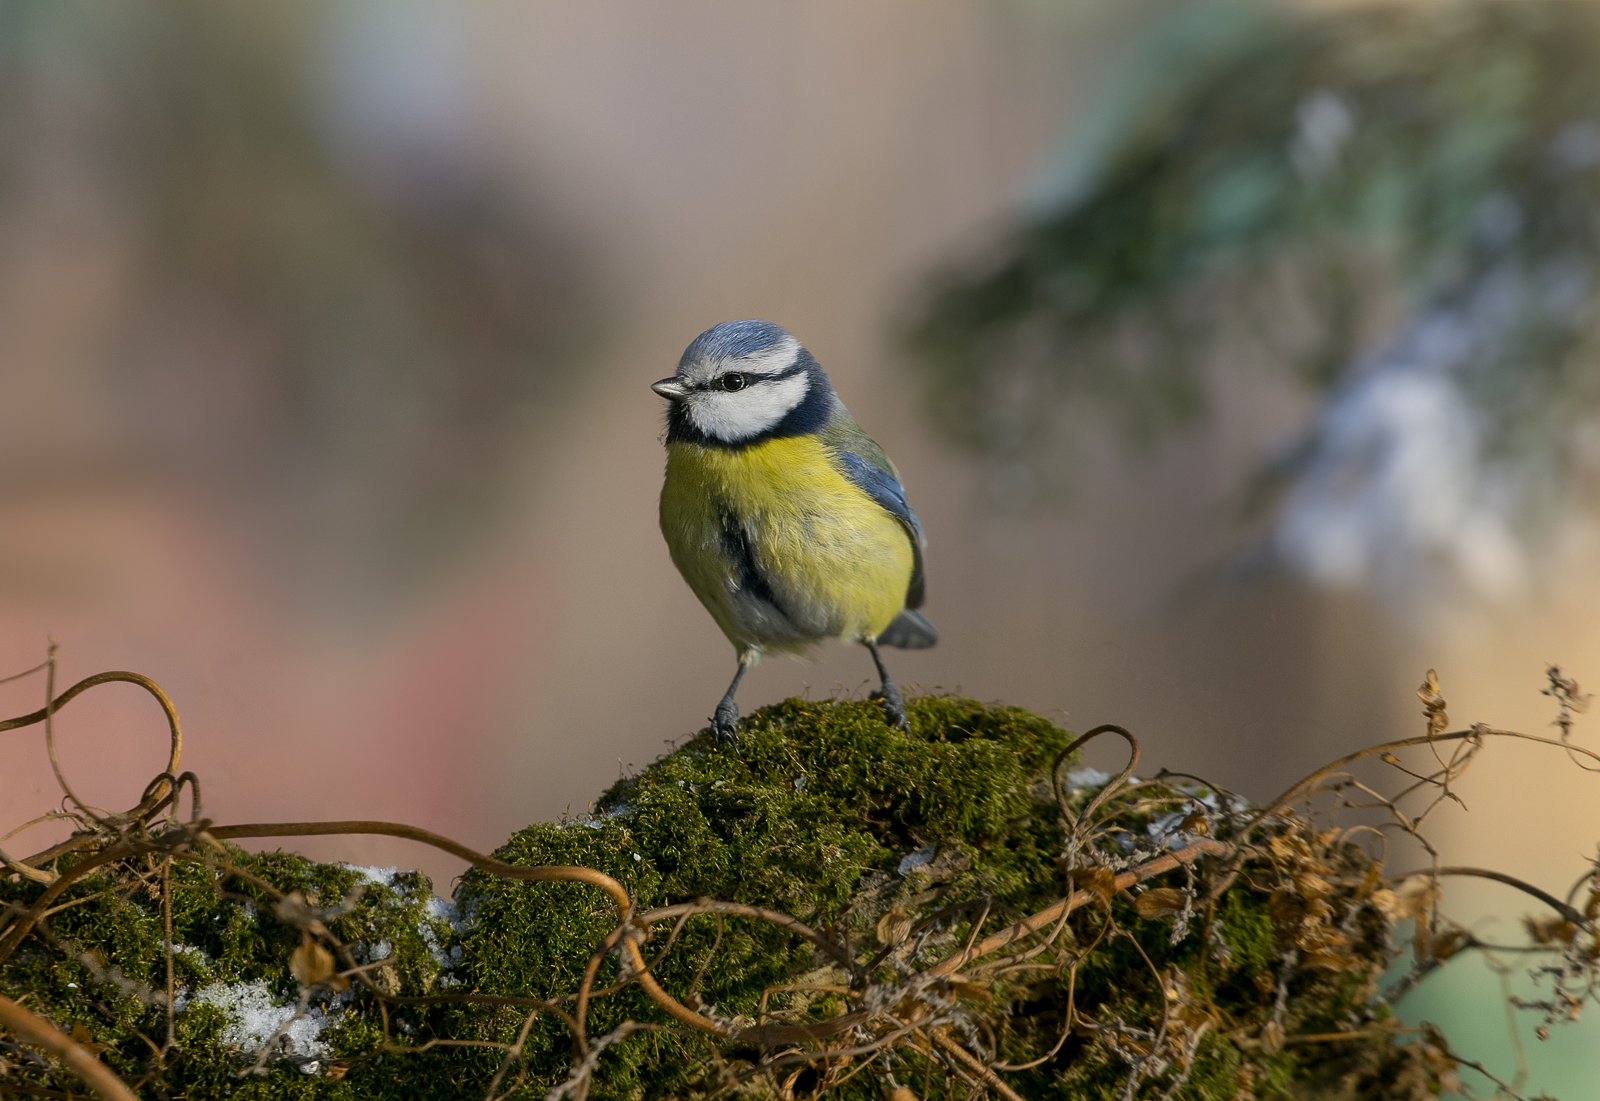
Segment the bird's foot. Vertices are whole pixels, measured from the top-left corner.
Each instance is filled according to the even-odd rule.
[[[873,691],[870,698],[878,700],[882,703],[890,726],[908,732],[910,731],[909,720],[897,689],[893,683],[888,683],[882,689]]]
[[[733,701],[725,699],[718,704],[711,722],[713,732],[716,742],[720,745],[725,744],[737,748],[737,724],[739,716],[739,708]]]

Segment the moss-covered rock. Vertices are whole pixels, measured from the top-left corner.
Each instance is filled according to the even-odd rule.
[[[1106,877],[1206,832],[1222,837],[1238,818],[1207,791],[1146,784],[1108,802],[1116,829],[1074,849],[1049,773],[1073,735],[1027,712],[941,696],[910,701],[911,733],[889,729],[875,703],[788,700],[744,721],[737,752],[715,746],[706,733],[604,793],[591,816],[528,826],[494,854],[511,863],[581,865],[610,874],[632,895],[635,912],[705,897],[784,912],[850,948],[853,974],[789,931],[757,918],[703,914],[658,924],[641,948],[662,988],[721,1022],[826,1022],[874,997],[997,1064],[1040,1063],[1002,1077],[1027,1098],[1118,1098],[1131,1077],[1140,1091],[1189,1098],[1378,1095],[1360,1084],[1408,1070],[1429,1090],[1436,1079],[1383,1032],[1372,980],[1387,961],[1388,925],[1373,904],[1371,862],[1353,846],[1280,820],[1261,835],[1260,851],[1211,906],[1200,900],[1205,884],[1179,866],[1148,897],[1105,889]],[[618,917],[607,895],[586,884],[518,882],[475,869],[446,907],[419,873],[393,874],[201,845],[171,864],[177,1048],[158,1057],[167,1032],[160,857],[125,863],[80,880],[0,970],[0,991],[106,1047],[105,1059],[146,1097],[481,1098],[521,1036],[500,1090],[538,1098],[567,1079],[575,1060],[572,994]],[[959,1075],[922,1052],[917,1031],[868,1064],[847,1057],[762,1072],[757,1064],[782,1052],[677,1027],[620,1035],[593,1058],[589,1097],[702,1097],[723,1089],[878,1098],[893,1080],[940,1095]],[[320,920],[380,990],[313,985],[304,1016],[262,1053],[303,992],[290,963],[309,920]],[[1092,902],[937,988],[922,980],[937,961],[1060,900],[1076,881]],[[598,1038],[627,1023],[672,1023],[608,954],[600,965],[584,1031]],[[7,1083],[69,1091],[67,1073],[14,1046],[1,1049]],[[1079,815],[1106,778],[1080,775],[1066,807]],[[26,907],[41,886],[13,878],[0,885],[0,898]],[[868,1028],[823,1041],[845,1049],[884,1034]],[[1351,1030],[1375,1034],[1364,1040],[1302,1042]],[[530,998],[557,1003],[528,1023]],[[999,955],[1029,956],[985,970]]]

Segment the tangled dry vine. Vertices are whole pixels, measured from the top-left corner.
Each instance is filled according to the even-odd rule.
[[[1552,667],[1547,690],[1560,704],[1556,739],[1479,725],[1453,732],[1435,674],[1421,687],[1426,733],[1347,754],[1259,806],[1197,777],[1169,773],[1138,779],[1139,742],[1128,730],[1106,724],[1068,742],[1050,758],[1040,802],[1053,806],[1054,900],[1022,913],[981,892],[958,898],[947,886],[971,862],[958,847],[901,861],[899,879],[882,874],[839,910],[806,922],[774,906],[687,897],[644,908],[617,877],[590,866],[509,863],[414,825],[375,821],[222,824],[204,816],[199,777],[179,770],[184,738],[175,706],[158,684],[134,672],[102,672],[55,694],[55,648],[45,663],[46,706],[0,724],[0,732],[41,725],[63,807],[0,837],[49,821],[70,823],[70,838],[21,859],[0,848],[0,860],[24,892],[0,914],[0,968],[28,945],[85,966],[93,978],[162,1011],[165,1036],[138,1035],[148,1049],[130,1085],[101,1058],[88,1026],[65,1031],[18,1000],[0,996],[0,1093],[68,1096],[46,1087],[6,1083],[5,1052],[43,1066],[51,1056],[106,1098],[135,1098],[184,1058],[173,891],[205,889],[265,903],[271,919],[299,935],[286,963],[299,988],[294,1013],[234,1071],[243,1080],[266,1069],[284,1034],[333,994],[357,999],[382,1022],[374,1043],[311,1070],[335,1079],[384,1058],[454,1047],[498,1052],[494,1070],[480,1086],[487,1101],[544,1089],[548,1098],[584,1098],[605,1080],[606,1055],[642,1035],[699,1036],[710,1044],[709,1091],[759,1088],[782,1099],[842,1094],[865,1083],[899,1101],[938,1095],[1016,1098],[1028,1073],[1096,1066],[1113,1075],[1118,1097],[1224,1096],[1200,1090],[1202,1073],[1243,1099],[1272,1093],[1284,1051],[1369,1049],[1386,1068],[1391,1097],[1468,1089],[1459,1072],[1470,1067],[1514,1099],[1519,1085],[1452,1051],[1433,1029],[1405,1029],[1390,1010],[1397,998],[1463,951],[1526,951],[1485,942],[1440,911],[1441,879],[1469,875],[1511,886],[1550,911],[1528,921],[1546,993],[1517,1003],[1547,1027],[1572,1018],[1600,992],[1600,866],[1591,865],[1563,899],[1494,869],[1444,866],[1422,828],[1489,743],[1507,739],[1559,748],[1584,768],[1600,768],[1600,756],[1572,742],[1573,717],[1588,705],[1576,684]],[[431,845],[505,881],[579,884],[599,892],[614,913],[610,931],[594,945],[576,987],[533,997],[471,988],[400,994],[390,955],[366,959],[337,929],[361,901],[358,887],[330,905],[244,865],[240,839],[380,834]],[[78,799],[56,755],[55,713],[92,687],[121,681],[141,688],[160,705],[171,733],[168,762],[129,811],[109,814]],[[143,894],[159,902],[164,989],[152,989],[50,930],[53,915],[98,897]],[[719,1010],[725,992],[698,989],[732,922],[759,924],[809,948],[805,972],[762,987],[753,1006]],[[423,1035],[390,1019],[405,1007],[480,1006],[516,1016],[502,1036]],[[539,1021],[557,1021],[571,1036],[570,1068],[552,1086],[538,1086],[527,1062],[530,1037]],[[713,921],[717,932],[692,981],[674,992],[659,978],[693,921]],[[1068,774],[1079,748],[1108,735],[1127,743],[1128,762],[1116,777]],[[629,1016],[594,1032],[594,1007],[636,987],[655,1017]],[[1411,967],[1397,983],[1380,988],[1396,921],[1412,920]],[[1086,978],[1114,951],[1129,969],[1120,986],[1141,996],[1086,995]],[[1388,837],[1412,840],[1427,866],[1397,876],[1384,868]],[[1351,768],[1375,760],[1405,777],[1400,792],[1387,796]],[[1256,970],[1239,970],[1249,921],[1264,929]],[[1331,1057],[1327,1064],[1352,1083],[1375,1066]],[[1344,828],[1329,817],[1351,811],[1368,819]],[[84,991],[85,1012],[114,1013]],[[1318,1014],[1303,1009],[1316,997],[1337,1008]],[[203,884],[174,870],[203,869]],[[1049,1003],[1030,1017],[1017,1006]]]

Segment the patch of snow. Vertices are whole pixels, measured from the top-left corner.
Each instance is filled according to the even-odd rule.
[[[1148,838],[1159,848],[1179,849],[1191,843],[1199,835],[1193,835],[1179,828],[1191,812],[1186,808],[1163,816],[1148,824],[1146,830]]]
[[[1068,790],[1075,791],[1092,787],[1100,787],[1107,783],[1111,778],[1110,774],[1094,768],[1085,767],[1069,771],[1065,777]]]
[[[897,874],[903,877],[916,868],[930,864],[935,857],[938,847],[934,844],[929,844],[914,851],[902,858],[898,865]]]
[[[602,829],[607,820],[629,813],[635,808],[625,803],[615,808],[601,811],[593,814],[578,816],[564,820],[560,825],[564,828],[569,828],[577,826],[595,830]]]
[[[398,867],[388,867],[384,868],[349,864],[342,864],[341,866],[358,874],[361,880],[376,886],[391,886],[394,879],[399,873]]]
[[[419,922],[419,931],[431,956],[444,972],[438,980],[443,987],[451,985],[456,981],[448,971],[461,960],[462,950],[460,945],[453,945],[447,951],[438,936],[432,921]],[[459,905],[430,894],[426,903],[429,918],[447,923],[457,936],[469,930],[475,922],[475,914],[470,904]]]
[[[295,1016],[295,1003],[278,999],[263,980],[251,982],[217,983],[204,987],[189,1000],[189,1005],[211,1005],[222,1011],[228,1019],[220,1038],[224,1046],[238,1045],[245,1054],[257,1053],[283,1028],[284,1032],[276,1042],[275,1056],[301,1059],[326,1056],[328,1049],[320,1034],[342,1017],[342,1002],[347,996],[336,997],[332,1011],[325,1011],[319,1006],[310,1007],[304,1016],[289,1023]]]
[[[202,949],[179,942],[172,942],[171,947],[175,956],[183,958],[192,965],[208,973],[213,972],[216,966],[216,961]]]
[[[429,896],[426,905],[430,916],[448,923],[454,932],[461,934],[471,929],[476,919],[476,907],[469,903],[459,905],[436,896]]]

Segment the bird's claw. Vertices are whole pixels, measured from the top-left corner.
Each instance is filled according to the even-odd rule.
[[[908,717],[897,689],[891,684],[882,689],[872,691],[870,698],[881,701],[890,727],[910,733],[910,728]]]
[[[713,734],[717,743],[730,745],[737,749],[737,727],[739,712],[737,704],[725,699],[718,704],[711,722]]]

